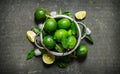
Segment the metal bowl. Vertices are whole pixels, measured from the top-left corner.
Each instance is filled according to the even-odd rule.
[[[75,25],[76,24],[78,31],[78,35],[77,42],[75,47],[69,51],[62,53],[54,51],[49,50],[46,46],[45,48],[45,45],[43,43],[43,34],[41,32],[39,36],[40,40],[42,46],[41,46],[36,43],[36,39],[35,41],[35,44],[38,48],[47,50],[48,52],[56,56],[65,56],[70,54],[76,50],[79,45],[81,41],[81,39],[82,39],[86,36],[86,32],[83,36],[82,38],[81,34],[81,30],[79,24],[83,25],[85,28],[86,30],[86,27],[83,23],[79,22],[77,22],[72,18],[68,16],[64,15],[57,15],[53,16],[54,19],[65,18],[70,19],[68,20],[73,21],[74,21]],[[42,30],[44,28],[44,24],[42,24],[41,27]]]

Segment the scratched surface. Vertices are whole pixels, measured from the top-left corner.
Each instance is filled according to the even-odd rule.
[[[0,74],[120,74],[120,23],[120,0],[70,0],[1,0],[0,3]],[[85,20],[86,21],[88,22],[88,26],[92,31],[92,36],[94,40],[94,45],[89,44],[83,40],[81,44],[85,44],[88,46],[89,50],[87,58],[82,62],[77,62],[79,61],[75,60],[69,64],[68,68],[62,69],[58,68],[55,64],[49,67],[44,66],[42,59],[38,57],[34,57],[34,58],[28,61],[25,60],[27,54],[34,46],[27,40],[26,35],[26,31],[30,29],[31,27],[36,25],[34,21],[34,12],[38,7],[42,7],[48,10],[49,11],[58,11],[61,7],[63,11],[69,11],[74,14],[76,11],[81,10],[86,10],[87,12],[87,16]]]

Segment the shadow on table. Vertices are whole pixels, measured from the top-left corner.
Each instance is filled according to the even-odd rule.
[[[46,69],[47,68],[53,67],[54,64],[45,64],[43,61],[43,65]]]
[[[77,61],[82,63],[83,62],[86,60],[87,56],[86,54],[86,56],[82,56],[78,58],[76,58]]]
[[[37,25],[41,23],[44,23],[45,21],[45,19],[39,20],[38,20],[34,18],[34,23]]]

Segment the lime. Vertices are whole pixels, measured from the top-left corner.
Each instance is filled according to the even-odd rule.
[[[87,55],[88,51],[88,49],[86,45],[82,45],[78,47],[76,51],[77,51],[77,56],[83,56]]]
[[[58,31],[57,29],[54,35],[54,37],[59,43],[63,37],[67,37],[68,36],[67,31],[63,29],[59,29]]]
[[[36,36],[36,35],[37,34],[32,31],[27,31],[27,34],[26,34],[28,38],[31,42],[32,42],[36,41],[34,40]]]
[[[68,47],[68,49],[70,49],[74,48],[77,42],[76,38],[74,37],[76,36],[69,36],[68,39],[68,43],[67,41]]]
[[[68,36],[71,36],[72,34],[72,30],[70,30],[72,29],[68,30]]]
[[[43,42],[45,46],[49,49],[50,49],[54,48],[56,43],[55,42],[52,36],[48,35],[47,37],[46,35],[43,39]]]
[[[63,18],[59,20],[58,23],[58,28],[63,29],[68,29],[69,28],[71,23],[69,19],[65,18]]]
[[[75,13],[75,16],[76,18],[81,20],[85,18],[86,16],[86,11],[79,11]]]
[[[44,63],[46,64],[50,64],[54,63],[55,59],[55,56],[51,54],[47,53],[48,54],[43,54],[42,58]]]
[[[38,8],[38,10],[37,8],[34,14],[34,15],[37,20],[41,20],[46,18],[46,10],[42,8]]]
[[[57,27],[57,23],[55,19],[51,18],[49,19],[47,19],[44,26],[45,31],[50,32],[51,32],[55,31]]]
[[[76,36],[78,32],[78,30],[75,22],[73,20],[71,24],[72,35]]]

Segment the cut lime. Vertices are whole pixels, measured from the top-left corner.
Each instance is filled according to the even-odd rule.
[[[35,40],[36,34],[32,31],[27,31],[27,36],[30,41],[33,42],[35,41],[34,38]]]
[[[54,63],[55,59],[55,56],[51,54],[47,53],[48,54],[43,54],[42,58],[44,63],[46,64],[50,64]]]
[[[75,13],[75,16],[76,18],[81,20],[85,18],[86,16],[86,11],[79,11]]]

